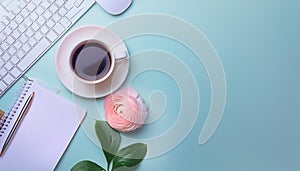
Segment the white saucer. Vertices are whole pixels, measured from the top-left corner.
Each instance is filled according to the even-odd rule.
[[[122,84],[125,80],[127,76],[129,68],[129,59],[128,55],[124,58],[120,59],[116,59],[114,69],[111,75],[104,81],[100,83],[94,84],[87,84],[77,78],[71,68],[70,61],[70,56],[74,48],[81,42],[92,39],[101,41],[106,44],[112,53],[117,54],[124,54],[124,51],[128,52],[126,47],[123,41],[117,35],[110,31],[104,28],[97,26],[84,26],[73,31],[66,36],[58,49],[55,60],[56,64],[56,70],[61,81],[70,91],[77,95],[88,98],[99,98],[107,95],[117,90]]]

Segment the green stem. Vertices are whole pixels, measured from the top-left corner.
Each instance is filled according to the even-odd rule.
[[[110,163],[108,163],[107,170],[108,171],[110,171]]]

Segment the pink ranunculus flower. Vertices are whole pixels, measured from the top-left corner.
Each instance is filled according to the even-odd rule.
[[[148,114],[148,107],[145,103],[144,101],[135,90],[129,87],[126,88],[121,90],[117,92],[106,97],[104,102],[105,116],[107,121],[111,127],[119,131],[125,132],[129,132],[135,130],[143,125]]]

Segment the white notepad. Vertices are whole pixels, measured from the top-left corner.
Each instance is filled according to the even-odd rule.
[[[28,170],[32,171],[37,170],[50,171],[54,170],[56,166],[63,154],[86,114],[85,110],[75,105],[71,102],[66,100],[55,93],[43,87],[36,81],[27,80],[22,92],[12,109],[11,112],[20,110],[20,106],[17,110],[18,104],[22,105],[23,101],[34,91],[35,94],[32,103],[28,112],[19,126],[14,137],[5,152],[0,158],[0,170]],[[4,140],[0,138],[0,142]]]

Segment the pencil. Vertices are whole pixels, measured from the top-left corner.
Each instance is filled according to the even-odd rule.
[[[0,156],[2,156],[2,155],[9,145],[14,135],[22,120],[26,114],[29,109],[35,93],[33,91],[28,97],[24,105],[21,110],[20,114],[19,114],[17,119],[12,128],[6,140],[2,149],[1,150]]]

